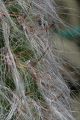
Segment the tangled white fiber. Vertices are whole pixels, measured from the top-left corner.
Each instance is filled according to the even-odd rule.
[[[52,0],[13,0],[9,1],[9,0],[4,1],[0,0],[0,40],[1,38],[0,45],[0,99],[0,120],[75,120],[72,114],[72,111],[70,105],[71,100],[70,95],[70,91],[65,82],[60,72],[63,69],[62,64],[62,60],[59,55],[55,48],[55,44],[54,43],[55,39],[55,35],[56,33],[52,30],[50,25],[54,23],[53,29],[58,28],[60,23],[63,27],[65,25],[59,17],[56,11],[56,3]]]

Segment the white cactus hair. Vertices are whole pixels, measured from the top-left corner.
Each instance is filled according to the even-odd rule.
[[[56,11],[56,3],[52,0],[12,0],[9,2],[8,0],[4,1],[0,0],[0,32],[2,35],[0,37],[2,40],[2,44],[0,46],[0,56],[1,60],[0,61],[1,65],[0,66],[0,120],[74,120],[74,119],[70,105],[71,100],[70,95],[70,91],[65,82],[62,76],[60,71],[64,69],[62,64],[63,60],[60,57],[59,53],[56,51],[54,42],[56,37],[55,33],[50,29],[48,29],[48,26],[54,22],[54,27],[59,28],[58,23],[63,25],[64,27],[64,24],[60,18],[59,17]],[[14,6],[14,9],[17,9],[18,13],[16,14],[8,8],[11,6]]]

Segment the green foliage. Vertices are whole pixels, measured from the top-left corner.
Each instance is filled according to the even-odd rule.
[[[13,5],[15,4],[13,4],[9,6],[8,9],[9,13],[12,14],[13,13],[18,15],[18,13],[19,15],[21,11],[21,7],[17,4]]]
[[[35,100],[39,99],[40,101],[42,99],[43,101],[43,96],[41,94],[35,81],[30,74],[28,74],[27,79],[28,84],[27,84],[29,89],[28,90],[26,86],[26,91],[29,93],[31,93],[31,97]]]
[[[5,111],[8,111],[10,108],[9,102],[5,99],[4,100],[1,94],[0,95],[0,107],[5,108]]]
[[[0,28],[0,48],[4,47],[4,43],[2,30]]]
[[[6,87],[11,89],[13,92],[16,88],[15,87],[14,80],[12,78],[11,74],[7,73],[9,74],[6,74],[5,85]]]

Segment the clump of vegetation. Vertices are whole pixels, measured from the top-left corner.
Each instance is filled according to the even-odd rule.
[[[1,40],[0,45],[0,120],[54,120],[66,120],[74,120],[70,111],[69,105],[70,97],[70,91],[66,84],[60,71],[61,70],[63,70],[62,64],[59,57],[54,44],[55,36],[55,34],[53,30],[53,25],[57,30],[57,26],[60,24],[64,25],[63,23],[57,14],[56,9],[56,4],[51,0],[6,0],[2,1],[2,0],[0,2],[0,36]],[[54,34],[54,38],[53,40],[53,36]],[[53,21],[54,18],[54,23]]]

